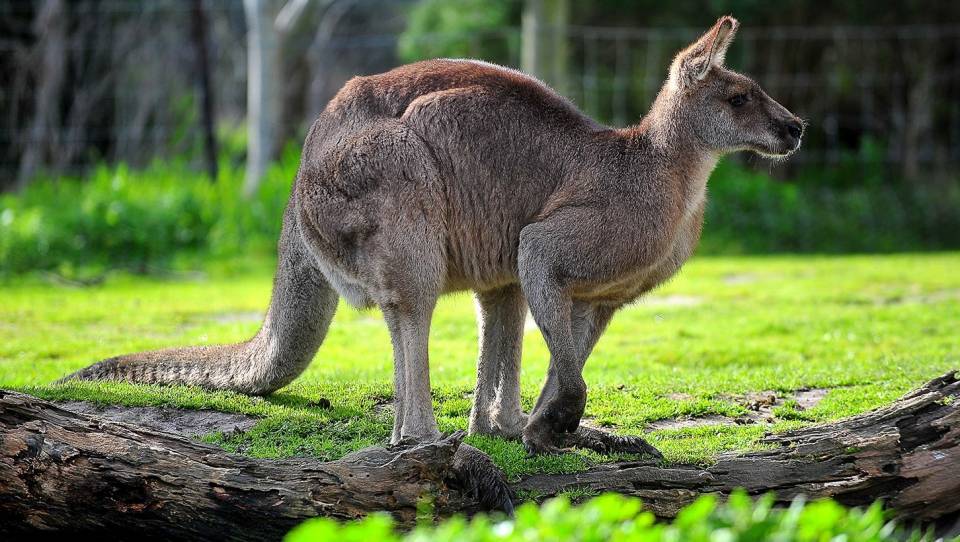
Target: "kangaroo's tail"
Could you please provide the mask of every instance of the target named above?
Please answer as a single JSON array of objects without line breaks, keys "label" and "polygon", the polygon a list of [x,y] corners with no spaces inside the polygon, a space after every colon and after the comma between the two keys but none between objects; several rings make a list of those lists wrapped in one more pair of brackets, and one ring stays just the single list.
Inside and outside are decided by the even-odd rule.
[{"label": "kangaroo's tail", "polygon": [[338,303],[338,296],[314,263],[313,258],[305,246],[297,220],[296,203],[292,198],[285,214],[278,248],[279,259],[270,306],[260,330],[252,339],[238,344],[176,348],[118,356],[101,361],[59,380],[122,380],[142,383],[195,385],[211,389],[229,390],[252,395],[265,395],[289,383],[308,366],[324,338]]}]

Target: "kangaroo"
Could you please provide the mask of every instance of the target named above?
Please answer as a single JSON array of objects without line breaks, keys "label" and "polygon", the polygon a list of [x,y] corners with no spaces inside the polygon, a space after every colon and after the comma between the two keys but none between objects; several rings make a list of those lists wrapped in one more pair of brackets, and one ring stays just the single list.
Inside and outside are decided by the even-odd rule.
[{"label": "kangaroo", "polygon": [[[582,372],[585,362],[615,312],[675,274],[697,246],[702,228],[707,180],[722,155],[744,149],[781,159],[799,149],[804,124],[747,77],[724,67],[724,57],[739,24],[728,15],[674,58],[667,79],[646,116],[633,126],[617,130],[597,123],[540,81],[511,69],[473,60],[433,60],[406,65],[378,75],[357,77],[346,83],[310,128],[283,222],[273,294],[262,327],[250,341],[232,345],[169,349],[109,358],[67,377],[194,385],[262,396],[290,383],[311,362],[324,337],[340,298],[357,307],[380,307],[390,332],[394,356],[395,418],[390,442],[432,440],[440,436],[432,407],[428,357],[428,333],[436,301],[442,294],[469,289],[476,293],[481,343],[469,432],[522,440],[529,453],[555,453],[568,444],[609,451],[660,454],[640,437],[619,437],[580,425],[588,395]],[[521,410],[519,378],[523,325],[528,308],[549,346],[550,362],[542,392],[529,415]]]}]

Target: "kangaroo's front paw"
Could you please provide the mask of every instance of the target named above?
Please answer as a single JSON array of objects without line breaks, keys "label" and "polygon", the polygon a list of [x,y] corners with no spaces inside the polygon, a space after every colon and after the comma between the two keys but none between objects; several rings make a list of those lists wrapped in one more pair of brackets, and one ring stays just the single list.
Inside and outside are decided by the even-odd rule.
[{"label": "kangaroo's front paw", "polygon": [[577,430],[585,410],[586,400],[585,390],[567,393],[560,392],[550,401],[543,405],[541,409],[531,415],[531,423],[535,420],[542,421],[554,434],[572,433]]}]

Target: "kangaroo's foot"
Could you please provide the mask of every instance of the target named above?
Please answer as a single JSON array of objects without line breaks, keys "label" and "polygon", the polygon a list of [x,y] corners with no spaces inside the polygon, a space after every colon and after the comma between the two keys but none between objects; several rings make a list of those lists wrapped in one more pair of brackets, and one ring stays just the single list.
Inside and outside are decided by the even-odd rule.
[{"label": "kangaroo's foot", "polygon": [[640,454],[649,456],[659,459],[663,458],[662,453],[640,436],[630,435],[620,435],[583,425],[580,425],[577,430],[572,433],[564,435],[567,445],[583,449],[589,449],[604,454]]},{"label": "kangaroo's foot", "polygon": [[574,432],[578,429],[586,404],[585,386],[580,390],[559,390],[554,397],[530,414],[528,422],[524,428],[522,438],[524,444],[529,454],[550,454],[559,453],[565,442],[565,434]]},{"label": "kangaroo's foot", "polygon": [[469,431],[471,435],[477,434],[502,438],[506,440],[522,441],[530,454],[560,453],[563,442],[554,438],[555,431],[541,419],[540,423],[531,423],[531,416],[521,411],[518,407],[507,411],[498,410],[489,408],[482,408],[475,404],[470,416]]},{"label": "kangaroo's foot", "polygon": [[527,426],[524,431],[522,440],[528,453],[532,455],[562,453],[571,447],[592,450],[602,454],[640,454],[659,459],[663,457],[662,453],[640,436],[630,435],[618,435],[584,425],[580,425],[572,432],[557,433],[544,430],[544,426]]},{"label": "kangaroo's foot", "polygon": [[[537,435],[541,437],[535,443],[540,444],[539,451],[532,451],[528,443],[524,442],[529,453],[561,453],[566,448],[572,447],[591,450],[604,454],[640,454],[659,459],[663,457],[662,453],[640,436],[630,435],[617,435],[613,433],[581,424],[573,433]],[[470,433],[499,437],[508,440],[522,440],[524,427],[528,425],[529,418],[527,414],[521,412],[511,417],[498,416],[494,417],[475,413],[471,420]]]},{"label": "kangaroo's foot", "polygon": [[428,419],[419,420],[420,423],[412,423],[408,424],[395,422],[390,441],[391,446],[406,446],[429,443],[441,440],[444,436],[437,427],[431,415]]},{"label": "kangaroo's foot", "polygon": [[528,421],[528,415],[520,410],[518,400],[518,406],[508,410],[492,408],[483,408],[475,404],[469,419],[469,434],[476,434],[499,437],[508,440],[521,440],[522,432]]}]

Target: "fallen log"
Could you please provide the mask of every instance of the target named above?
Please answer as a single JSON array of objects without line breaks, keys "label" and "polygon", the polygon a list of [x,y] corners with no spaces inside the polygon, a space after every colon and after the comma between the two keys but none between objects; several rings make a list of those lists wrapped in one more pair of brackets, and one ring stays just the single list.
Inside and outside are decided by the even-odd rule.
[{"label": "fallen log", "polygon": [[356,519],[376,509],[390,512],[403,524],[414,524],[420,499],[431,496],[438,514],[449,514],[476,505],[447,484],[453,477],[452,466],[463,435],[458,433],[431,444],[392,448],[369,448],[328,463],[308,458],[267,460],[231,455],[218,448],[175,435],[81,415],[24,394],[2,391],[0,395],[0,533],[19,534],[34,531],[101,532],[118,539],[187,539],[276,540],[302,520],[316,516]]},{"label": "fallen log", "polygon": [[745,454],[722,454],[711,467],[701,468],[685,465],[660,466],[646,462],[608,464],[583,473],[562,475],[536,475],[526,478],[513,487],[545,498],[567,491],[613,491],[642,498],[645,506],[660,517],[669,518],[700,495],[706,493],[727,494],[737,487],[755,495],[773,492],[779,502],[786,503],[801,493],[812,499],[829,497],[849,506],[866,505],[881,498],[901,516],[914,520],[934,520],[957,512],[960,508],[960,386],[956,373],[947,373],[886,407],[833,423],[768,436],[761,441],[771,449]]},{"label": "fallen log", "polygon": [[[262,540],[277,538],[302,519],[319,515],[351,519],[375,510],[389,511],[405,526],[415,522],[418,502],[429,495],[438,516],[477,509],[477,502],[457,488],[454,474],[462,433],[431,444],[393,448],[370,448],[329,463],[306,458],[267,460],[242,457],[181,437],[69,412],[53,404],[16,392],[0,392],[0,534],[42,531],[107,532],[114,538],[164,539],[213,538]],[[740,486],[752,494],[772,492],[784,503],[799,494],[833,498],[853,506],[882,498],[902,515],[916,520],[934,520],[960,511],[960,383],[952,372],[931,382],[889,406],[845,420],[767,437],[768,450],[743,454],[724,454],[710,467],[633,462],[603,465],[579,474],[529,476],[513,486],[544,497],[571,490],[613,491],[642,497],[647,507],[663,518],[671,516],[702,493],[726,494]]]}]

